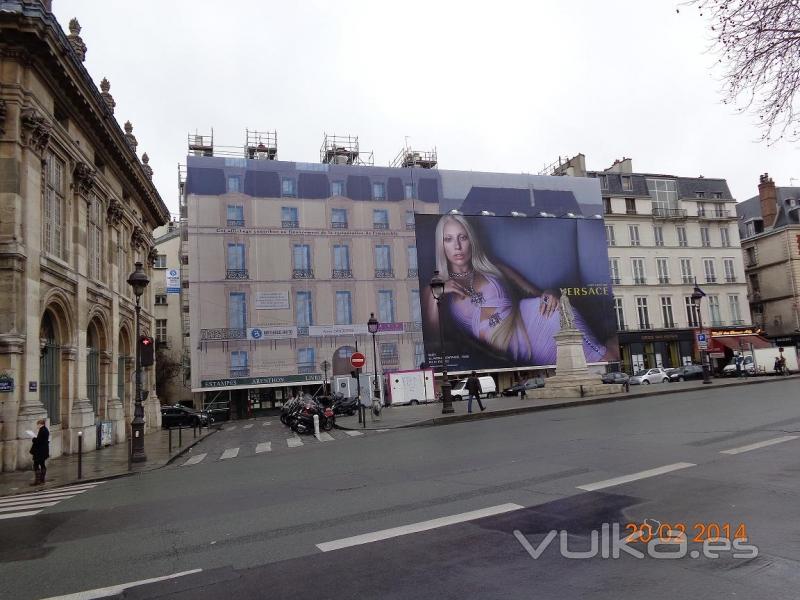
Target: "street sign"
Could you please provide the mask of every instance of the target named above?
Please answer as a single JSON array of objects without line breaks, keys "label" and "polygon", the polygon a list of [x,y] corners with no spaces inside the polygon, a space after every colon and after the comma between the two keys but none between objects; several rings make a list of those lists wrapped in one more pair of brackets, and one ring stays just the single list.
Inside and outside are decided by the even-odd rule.
[{"label": "street sign", "polygon": [[697,338],[698,342],[703,343],[707,342],[707,338],[706,334],[702,333],[701,333],[697,335]]},{"label": "street sign", "polygon": [[350,358],[350,362],[352,367],[358,369],[362,368],[366,363],[366,359],[364,354],[360,352],[354,352]]}]

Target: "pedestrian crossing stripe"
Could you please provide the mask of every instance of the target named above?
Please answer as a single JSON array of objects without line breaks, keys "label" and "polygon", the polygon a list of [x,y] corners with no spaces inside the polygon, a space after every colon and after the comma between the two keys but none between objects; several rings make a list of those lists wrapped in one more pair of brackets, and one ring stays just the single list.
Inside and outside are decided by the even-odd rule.
[{"label": "pedestrian crossing stripe", "polygon": [[220,457],[220,460],[231,459],[229,458],[234,458],[237,456],[239,452],[239,448],[238,447],[236,448],[230,448],[225,450]]},{"label": "pedestrian crossing stripe", "polygon": [[255,452],[257,454],[265,452],[270,452],[271,450],[271,442],[261,442],[263,443],[259,443],[256,447]]},{"label": "pedestrian crossing stripe", "polygon": [[0,498],[0,520],[32,516],[40,513],[43,509],[54,506],[64,501],[84,493],[105,482],[101,481],[69,486],[36,492]]},{"label": "pedestrian crossing stripe", "polygon": [[253,424],[247,424],[249,425],[244,425],[243,428],[244,430],[249,429],[253,427]]}]

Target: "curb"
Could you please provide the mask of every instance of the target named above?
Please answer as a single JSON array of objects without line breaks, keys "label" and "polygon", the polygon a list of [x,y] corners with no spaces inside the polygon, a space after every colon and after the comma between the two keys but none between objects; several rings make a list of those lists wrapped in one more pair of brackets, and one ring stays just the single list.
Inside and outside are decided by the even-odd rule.
[{"label": "curb", "polygon": [[201,441],[209,437],[215,433],[221,431],[221,426],[216,426],[213,430],[209,430],[206,435],[196,439],[193,442],[171,457],[162,465],[155,468],[160,468],[165,467],[169,465],[176,460],[181,457],[197,444]]},{"label": "curb", "polygon": [[777,377],[753,378],[749,380],[737,381],[714,380],[710,387],[695,387],[659,392],[644,393],[640,392],[624,393],[614,396],[602,396],[573,399],[565,399],[564,401],[545,405],[534,405],[495,410],[487,413],[481,412],[470,414],[462,414],[446,417],[436,417],[420,421],[398,425],[373,426],[364,428],[360,427],[349,427],[336,425],[336,429],[360,431],[390,430],[420,427],[429,427],[516,415],[520,414],[565,408],[569,407],[601,404],[647,397],[656,397],[667,394],[683,394],[736,386],[765,384],[788,380],[800,379],[800,375],[792,375],[785,377]]}]

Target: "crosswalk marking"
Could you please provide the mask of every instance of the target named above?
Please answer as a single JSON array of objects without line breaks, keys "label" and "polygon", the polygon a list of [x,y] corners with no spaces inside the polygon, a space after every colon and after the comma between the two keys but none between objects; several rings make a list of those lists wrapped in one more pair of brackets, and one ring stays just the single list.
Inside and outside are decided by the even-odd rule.
[{"label": "crosswalk marking", "polygon": [[1,499],[0,500],[0,507],[5,505],[17,503],[21,500],[32,501],[30,500],[51,499],[66,499],[82,493],[89,490],[80,490],[69,493],[52,493],[42,492],[41,494],[33,495],[25,495],[13,496]]},{"label": "crosswalk marking", "polygon": [[220,458],[220,460],[231,459],[229,458],[234,458],[238,455],[239,451],[239,450],[238,446],[237,448],[230,448],[225,450],[222,454]]},{"label": "crosswalk marking", "polygon": [[351,430],[344,430],[344,433],[352,437],[359,436],[363,435],[363,433],[359,431]]},{"label": "crosswalk marking", "polygon": [[207,453],[202,453],[193,456],[183,463],[183,466],[189,466],[197,464],[206,458]]},{"label": "crosswalk marking", "polygon": [[36,515],[45,508],[54,506],[64,501],[86,492],[105,481],[95,482],[51,489],[50,491],[42,491],[0,498],[0,519],[9,519]]},{"label": "crosswalk marking", "polygon": [[303,442],[299,437],[295,436],[286,439],[288,447],[292,448],[302,446]]},{"label": "crosswalk marking", "polygon": [[255,451],[256,454],[266,452],[270,452],[271,450],[271,442],[264,442],[257,444]]},{"label": "crosswalk marking", "polygon": [[244,425],[243,428],[244,430],[249,429],[253,427],[253,424],[246,424],[248,425]]},{"label": "crosswalk marking", "polygon": [[226,431],[231,431],[236,429],[237,426],[235,425],[231,425],[233,426],[226,426],[222,429]]},{"label": "crosswalk marking", "polygon": [[60,500],[49,502],[31,502],[18,505],[0,507],[0,513],[21,510],[26,510],[36,508],[42,508],[56,505]]},{"label": "crosswalk marking", "polygon": [[0,519],[7,519],[20,517],[31,516],[35,515],[41,512],[41,510],[33,510],[35,511],[19,512],[12,513],[6,514],[0,514]]},{"label": "crosswalk marking", "polygon": [[325,432],[320,432],[319,434],[315,434],[315,436],[320,442],[334,441],[334,439],[329,433]]},{"label": "crosswalk marking", "polygon": [[271,422],[265,422],[261,425],[264,426],[266,426],[264,427],[271,425]]}]

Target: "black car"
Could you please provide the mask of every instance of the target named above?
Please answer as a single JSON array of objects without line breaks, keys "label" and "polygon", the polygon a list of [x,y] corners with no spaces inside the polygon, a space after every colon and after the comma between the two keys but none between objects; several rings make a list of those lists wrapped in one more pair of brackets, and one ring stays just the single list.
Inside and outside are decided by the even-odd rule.
[{"label": "black car", "polygon": [[525,382],[518,383],[502,391],[504,396],[512,396],[519,395],[523,389],[528,390],[540,388],[545,386],[544,378],[538,377],[528,378]]},{"label": "black car", "polygon": [[703,369],[701,365],[693,365],[687,365],[669,370],[669,376],[670,382],[681,381],[695,379],[703,379]]},{"label": "black car", "polygon": [[209,417],[207,413],[198,411],[184,406],[177,405],[173,406],[161,406],[162,423],[162,427],[166,428],[183,426],[187,427],[206,426],[209,424]]},{"label": "black car", "polygon": [[610,372],[602,375],[602,383],[607,384],[625,384],[629,379],[629,375],[623,372]]}]

